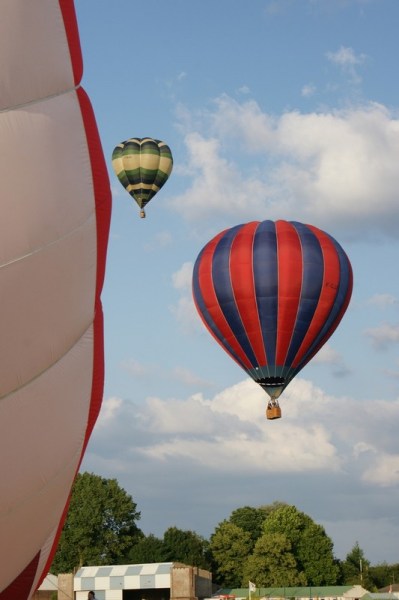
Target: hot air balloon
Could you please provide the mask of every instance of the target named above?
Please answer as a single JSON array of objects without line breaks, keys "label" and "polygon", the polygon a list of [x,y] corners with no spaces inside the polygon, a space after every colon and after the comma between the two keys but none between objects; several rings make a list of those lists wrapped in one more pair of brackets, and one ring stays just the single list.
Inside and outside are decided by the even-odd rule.
[{"label": "hot air balloon", "polygon": [[43,0],[36,2],[5,0],[0,3],[0,145],[1,149],[0,244],[0,600],[25,600],[31,597],[49,569],[66,512],[71,488],[101,406],[104,368],[103,321],[100,297],[103,283],[111,206],[110,186],[94,115],[88,97],[81,87],[82,61],[73,0]]},{"label": "hot air balloon", "polygon": [[170,148],[162,141],[150,138],[131,138],[117,145],[112,153],[112,163],[114,171],[120,182],[137,203],[140,208],[140,217],[145,218],[145,207],[148,203],[163,186],[168,179],[173,167],[173,158]]},{"label": "hot air balloon", "polygon": [[208,242],[198,255],[193,272],[193,294],[195,305],[206,327],[226,352],[266,391],[270,398],[266,413],[267,418],[272,419],[282,417],[278,398],[290,382],[330,337],[343,317],[351,297],[353,278],[349,259],[337,241],[328,234],[313,226],[295,222],[265,220],[241,224],[221,232]]}]

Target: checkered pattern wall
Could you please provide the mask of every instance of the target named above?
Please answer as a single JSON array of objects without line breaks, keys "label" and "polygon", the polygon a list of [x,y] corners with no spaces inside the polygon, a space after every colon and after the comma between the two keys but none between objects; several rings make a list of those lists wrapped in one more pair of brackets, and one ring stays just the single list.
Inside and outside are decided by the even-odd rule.
[{"label": "checkered pattern wall", "polygon": [[79,570],[74,577],[74,588],[76,600],[87,600],[87,594],[89,590],[95,591],[97,600],[122,600],[122,593],[124,589],[149,589],[170,588],[171,582],[171,571],[174,563],[150,563],[150,564],[103,566],[84,567]]}]

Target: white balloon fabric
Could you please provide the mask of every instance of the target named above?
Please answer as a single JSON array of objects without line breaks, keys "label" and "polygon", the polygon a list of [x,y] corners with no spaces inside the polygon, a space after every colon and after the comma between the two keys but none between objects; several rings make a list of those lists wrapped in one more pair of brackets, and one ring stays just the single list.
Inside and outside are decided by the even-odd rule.
[{"label": "white balloon fabric", "polygon": [[1,0],[0,11],[0,392],[0,600],[25,600],[30,598],[49,569],[66,513],[71,488],[101,406],[104,372],[103,323],[100,295],[103,284],[111,209],[110,185],[94,116],[89,99],[80,85],[82,74],[82,58],[73,0]]}]

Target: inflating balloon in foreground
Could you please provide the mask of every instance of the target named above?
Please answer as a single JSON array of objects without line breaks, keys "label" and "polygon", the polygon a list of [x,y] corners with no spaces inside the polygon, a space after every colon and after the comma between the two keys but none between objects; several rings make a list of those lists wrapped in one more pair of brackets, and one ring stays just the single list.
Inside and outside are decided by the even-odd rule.
[{"label": "inflating balloon in foreground", "polygon": [[37,2],[22,0],[3,0],[0,4],[0,183],[0,506],[0,600],[25,600],[31,596],[49,570],[66,513],[71,488],[100,408],[103,389],[103,323],[100,295],[103,284],[111,205],[109,180],[90,101],[81,87],[82,61],[73,0],[41,0]]},{"label": "inflating balloon in foreground", "polygon": [[195,263],[193,274],[193,296],[198,311],[207,329],[224,349],[270,396],[266,416],[271,419],[281,417],[281,409],[278,403],[279,396],[290,382],[330,337],[343,317],[351,297],[353,280],[350,262],[342,247],[330,235],[311,225],[279,220],[241,224],[218,234],[202,249]]},{"label": "inflating balloon in foreground", "polygon": [[163,186],[168,179],[173,167],[173,158],[170,148],[162,141],[150,138],[132,138],[117,145],[112,153],[112,163],[114,171],[120,182],[137,203],[141,210],[140,217],[145,218],[145,207],[148,203]]}]

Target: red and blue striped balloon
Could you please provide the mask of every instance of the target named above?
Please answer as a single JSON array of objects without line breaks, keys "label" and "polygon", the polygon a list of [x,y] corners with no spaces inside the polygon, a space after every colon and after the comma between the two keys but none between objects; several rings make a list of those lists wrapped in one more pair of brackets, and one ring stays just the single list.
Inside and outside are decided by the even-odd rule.
[{"label": "red and blue striped balloon", "polygon": [[344,315],[351,297],[353,282],[352,268],[346,253],[332,236],[313,226],[296,222],[266,220],[237,225],[218,234],[202,249],[195,263],[193,274],[193,296],[198,311],[206,327],[228,354],[275,400],[295,376],[318,351],[333,333]]}]

